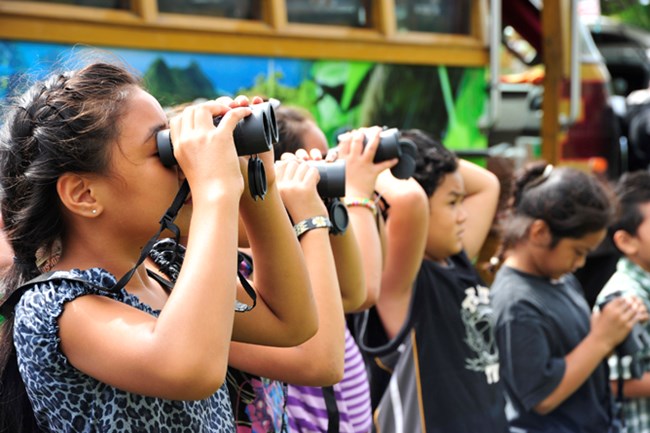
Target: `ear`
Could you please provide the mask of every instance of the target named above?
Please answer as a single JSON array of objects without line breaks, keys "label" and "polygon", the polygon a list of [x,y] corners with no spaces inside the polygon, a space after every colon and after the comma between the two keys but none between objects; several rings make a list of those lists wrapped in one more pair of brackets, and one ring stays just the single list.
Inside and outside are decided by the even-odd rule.
[{"label": "ear", "polygon": [[613,236],[613,241],[616,246],[624,255],[628,256],[632,256],[637,253],[639,248],[638,239],[634,236],[623,230],[617,230]]},{"label": "ear", "polygon": [[80,216],[93,218],[97,216],[101,213],[102,208],[96,197],[94,190],[94,184],[91,177],[72,173],[65,173],[58,178],[57,183],[57,192],[63,205],[72,213]]},{"label": "ear", "polygon": [[550,229],[545,221],[540,219],[535,219],[532,223],[529,228],[529,240],[534,246],[547,247],[551,246],[552,240],[552,235]]}]

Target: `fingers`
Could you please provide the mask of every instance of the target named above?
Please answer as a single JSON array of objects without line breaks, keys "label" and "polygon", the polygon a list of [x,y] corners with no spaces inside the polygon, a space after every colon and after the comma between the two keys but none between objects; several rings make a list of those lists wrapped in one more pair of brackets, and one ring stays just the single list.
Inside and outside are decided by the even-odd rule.
[{"label": "fingers", "polygon": [[323,156],[320,150],[314,148],[309,151],[310,160],[311,159],[315,161],[319,161],[323,159]]},{"label": "fingers", "polygon": [[239,95],[233,99],[228,96],[221,96],[214,101],[232,108],[244,106],[248,106],[264,102],[263,98],[256,96],[250,99],[244,95]]},{"label": "fingers", "polygon": [[235,128],[238,122],[247,116],[251,114],[251,109],[245,106],[233,108],[226,112],[219,123],[217,129],[226,129],[232,132]]},{"label": "fingers", "polygon": [[301,148],[302,149],[298,149],[295,153],[296,158],[297,158],[304,161],[311,159],[307,151],[306,150]]},{"label": "fingers", "polygon": [[[359,131],[353,131],[352,138],[350,142],[350,154],[359,155],[363,154],[364,149],[365,145],[364,142],[366,138],[363,132]],[[374,157],[374,151],[373,154]]]},{"label": "fingers", "polygon": [[339,151],[338,147],[336,147],[328,150],[328,152],[325,158],[325,161],[328,162],[333,162],[337,160],[338,158]]}]

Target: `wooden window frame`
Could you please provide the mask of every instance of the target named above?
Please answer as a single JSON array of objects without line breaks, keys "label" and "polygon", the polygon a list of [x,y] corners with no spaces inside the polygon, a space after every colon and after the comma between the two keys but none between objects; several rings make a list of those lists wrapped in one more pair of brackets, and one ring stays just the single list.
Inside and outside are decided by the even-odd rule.
[{"label": "wooden window frame", "polygon": [[285,0],[263,0],[263,20],[255,21],[165,13],[159,13],[156,0],[132,0],[132,9],[128,11],[69,5],[6,0],[0,0],[0,39],[91,45],[103,47],[277,57],[369,61],[389,63],[478,67],[487,65],[489,60],[484,16],[487,12],[486,0],[472,0],[470,36],[416,32],[396,32],[394,1],[390,0],[373,0],[373,29],[336,26],[288,23]]}]

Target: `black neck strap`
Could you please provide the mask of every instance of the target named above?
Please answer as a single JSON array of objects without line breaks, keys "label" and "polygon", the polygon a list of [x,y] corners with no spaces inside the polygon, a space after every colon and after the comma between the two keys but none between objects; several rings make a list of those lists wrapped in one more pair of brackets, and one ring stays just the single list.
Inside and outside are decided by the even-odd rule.
[{"label": "black neck strap", "polygon": [[[176,248],[180,245],[180,230],[174,221],[180,209],[183,205],[190,191],[188,182],[184,181],[173,202],[160,220],[160,228],[156,234],[149,240],[142,250],[139,259],[132,269],[125,274],[116,284],[109,289],[112,292],[116,292],[124,288],[134,274],[136,270],[144,261],[164,230],[170,230],[174,235]],[[50,272],[42,274],[20,286],[6,298],[0,301],[0,309],[4,310],[8,307],[12,310],[23,292],[33,284],[45,281],[50,280],[55,272]],[[242,304],[238,305],[238,311],[244,312],[252,310],[256,304],[256,292],[239,270],[238,275],[240,282],[252,301],[252,305]],[[173,288],[173,283],[164,279],[153,272],[148,272],[148,274],[156,279],[168,292]],[[65,275],[54,279],[74,280],[97,287],[101,291],[109,291],[103,287],[99,287],[84,280]],[[175,261],[176,250],[174,250],[174,256],[170,259],[170,263]],[[240,254],[238,257],[240,261],[245,257]]]},{"label": "black neck strap", "polygon": [[132,277],[139,266],[144,262],[156,241],[159,239],[163,231],[170,230],[174,235],[177,244],[180,244],[180,231],[177,225],[173,223],[180,209],[183,205],[190,191],[188,183],[186,179],[181,186],[172,204],[167,210],[160,221],[160,228],[156,234],[149,240],[142,250],[139,258],[134,267],[129,271],[113,286],[111,290],[118,291],[125,287],[128,282]]}]

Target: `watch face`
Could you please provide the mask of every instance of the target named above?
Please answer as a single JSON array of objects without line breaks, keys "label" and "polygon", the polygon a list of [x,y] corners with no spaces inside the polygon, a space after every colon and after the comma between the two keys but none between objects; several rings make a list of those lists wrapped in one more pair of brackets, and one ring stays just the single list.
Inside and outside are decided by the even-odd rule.
[{"label": "watch face", "polygon": [[341,203],[339,199],[334,199],[329,207],[329,216],[333,226],[332,231],[335,234],[340,234],[344,233],[347,228],[349,221],[349,217],[348,212],[346,206]]}]

